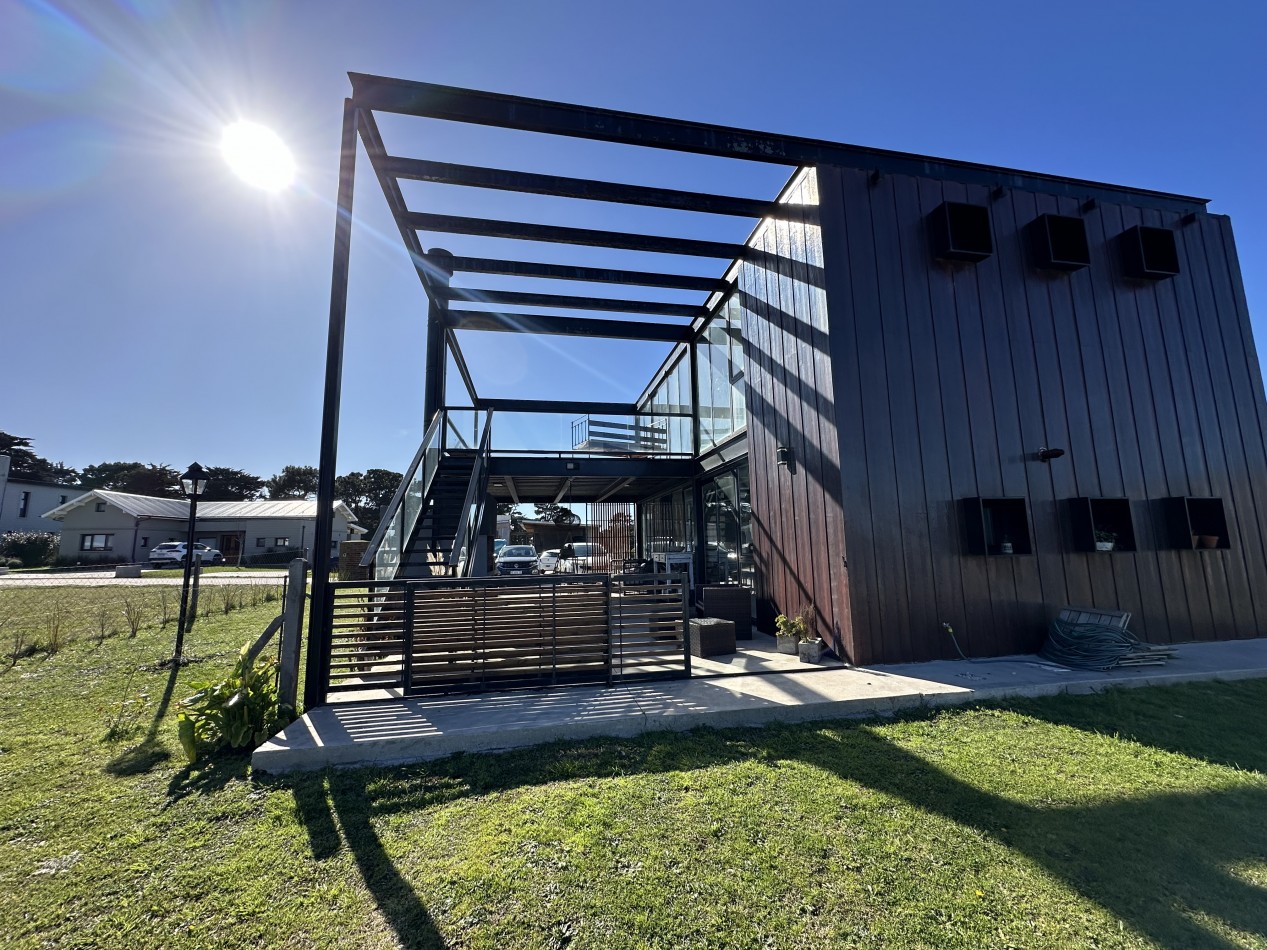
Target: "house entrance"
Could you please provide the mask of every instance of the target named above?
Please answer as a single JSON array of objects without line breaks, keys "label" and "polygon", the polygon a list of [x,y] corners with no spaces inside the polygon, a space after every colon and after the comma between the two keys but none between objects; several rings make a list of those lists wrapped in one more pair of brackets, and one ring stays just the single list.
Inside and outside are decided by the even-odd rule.
[{"label": "house entrance", "polygon": [[240,564],[244,538],[244,532],[233,532],[219,535],[217,547],[221,551],[225,564],[236,565]]}]

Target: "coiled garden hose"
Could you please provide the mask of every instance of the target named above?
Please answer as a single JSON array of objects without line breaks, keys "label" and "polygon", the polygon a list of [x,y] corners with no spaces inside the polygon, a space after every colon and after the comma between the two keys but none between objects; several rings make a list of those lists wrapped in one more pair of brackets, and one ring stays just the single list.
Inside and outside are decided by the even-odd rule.
[{"label": "coiled garden hose", "polygon": [[1151,646],[1142,642],[1128,631],[1117,627],[1091,623],[1073,623],[1057,620],[1052,623],[1048,638],[1038,655],[1052,662],[1071,667],[1098,670],[1107,670],[1122,666],[1160,663],[1173,654],[1171,649]]}]

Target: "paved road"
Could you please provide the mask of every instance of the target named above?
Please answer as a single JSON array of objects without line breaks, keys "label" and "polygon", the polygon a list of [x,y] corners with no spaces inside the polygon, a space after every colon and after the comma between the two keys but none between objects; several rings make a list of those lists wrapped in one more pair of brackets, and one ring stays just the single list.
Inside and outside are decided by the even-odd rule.
[{"label": "paved road", "polygon": [[[29,574],[25,573],[11,573],[0,576],[0,589],[19,587],[97,586],[181,586],[183,577],[169,577],[116,578],[110,571],[68,571],[64,572]],[[199,585],[206,586],[241,584],[277,584],[288,575],[285,570],[216,572],[202,575]]]}]

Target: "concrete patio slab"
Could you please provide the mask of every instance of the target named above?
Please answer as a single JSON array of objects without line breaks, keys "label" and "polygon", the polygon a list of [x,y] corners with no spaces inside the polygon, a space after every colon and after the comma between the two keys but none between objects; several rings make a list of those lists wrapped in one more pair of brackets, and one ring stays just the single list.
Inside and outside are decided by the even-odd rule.
[{"label": "concrete patio slab", "polygon": [[701,726],[728,727],[884,715],[911,708],[936,707],[1023,696],[1097,692],[1107,688],[1171,684],[1189,681],[1267,677],[1267,637],[1252,640],[1182,645],[1168,665],[1101,672],[1069,670],[1026,656],[976,662],[946,661],[865,668],[829,668],[769,674],[598,687],[579,687],[327,705],[311,712],[255,751],[252,761],[255,768],[273,773],[338,766],[382,765],[434,759],[458,752],[503,750],[557,740],[607,736],[626,737],[652,731],[687,730]]}]

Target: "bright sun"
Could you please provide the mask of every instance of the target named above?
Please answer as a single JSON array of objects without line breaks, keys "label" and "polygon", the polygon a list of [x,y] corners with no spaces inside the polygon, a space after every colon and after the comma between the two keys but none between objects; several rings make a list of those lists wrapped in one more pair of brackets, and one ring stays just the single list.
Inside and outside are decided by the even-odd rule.
[{"label": "bright sun", "polygon": [[221,143],[222,154],[235,173],[249,184],[273,192],[286,188],[293,182],[295,175],[295,164],[290,151],[278,135],[266,127],[247,121],[238,121],[225,128]]}]

